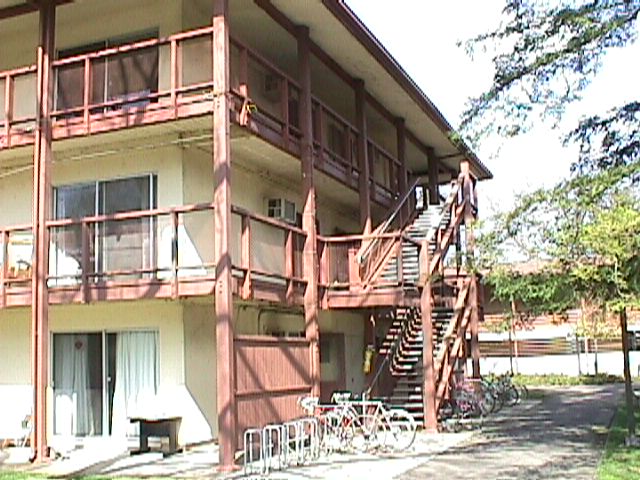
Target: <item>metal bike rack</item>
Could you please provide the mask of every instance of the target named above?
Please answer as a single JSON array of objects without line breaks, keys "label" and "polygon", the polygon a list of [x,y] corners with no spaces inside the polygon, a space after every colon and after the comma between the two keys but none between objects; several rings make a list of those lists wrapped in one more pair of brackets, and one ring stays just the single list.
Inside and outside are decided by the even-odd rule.
[{"label": "metal bike rack", "polygon": [[264,427],[262,431],[262,447],[265,470],[266,475],[272,469],[276,469],[281,470],[286,467],[286,442],[284,442],[286,435],[286,430],[283,424],[272,424]]},{"label": "metal bike rack", "polygon": [[265,471],[265,465],[263,453],[263,429],[249,429],[244,432],[244,441],[243,445],[244,459],[244,474],[247,476],[253,474],[257,474],[262,475]]},{"label": "metal bike rack", "polygon": [[312,417],[299,419],[281,424],[270,424],[261,429],[249,429],[244,432],[244,475],[255,475],[268,476],[271,470],[282,470],[292,465],[301,465],[317,459],[320,455],[320,427],[318,419]]}]

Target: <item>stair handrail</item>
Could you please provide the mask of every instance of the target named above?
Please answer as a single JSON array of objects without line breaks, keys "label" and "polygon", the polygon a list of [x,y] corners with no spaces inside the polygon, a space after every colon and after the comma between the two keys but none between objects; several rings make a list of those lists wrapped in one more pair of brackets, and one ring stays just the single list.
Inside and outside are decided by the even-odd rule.
[{"label": "stair handrail", "polygon": [[[442,224],[447,212],[458,199],[461,187],[464,180],[464,176],[461,173],[456,180],[452,182],[452,189],[445,201],[442,205],[437,205],[440,209],[439,219],[435,228],[426,234],[426,239],[429,243],[432,241],[436,233],[439,229],[443,228]],[[368,278],[363,278],[362,280],[365,284],[365,288],[372,286],[382,269],[386,261],[382,261]],[[384,232],[375,237],[369,244],[373,250],[373,243],[379,241],[383,238]],[[390,255],[393,250],[391,247],[386,253],[387,257]],[[400,234],[400,241],[402,241],[404,234]],[[361,263],[365,261],[363,260],[357,263]]]},{"label": "stair handrail", "polygon": [[394,209],[387,219],[372,232],[372,235],[377,235],[371,241],[362,245],[356,256],[356,259],[359,264],[362,264],[370,254],[374,246],[379,240],[377,236],[386,232],[404,205],[410,197],[414,190],[418,185],[420,181],[420,177],[417,177],[404,194],[396,201],[396,205]]},{"label": "stair handrail", "polygon": [[393,343],[389,349],[382,363],[378,367],[375,374],[368,387],[362,392],[363,398],[370,395],[371,391],[377,382],[380,376],[384,369],[394,357],[396,352],[398,349],[406,331],[407,326],[411,321],[409,317],[405,318],[400,327],[400,330],[396,336]]}]

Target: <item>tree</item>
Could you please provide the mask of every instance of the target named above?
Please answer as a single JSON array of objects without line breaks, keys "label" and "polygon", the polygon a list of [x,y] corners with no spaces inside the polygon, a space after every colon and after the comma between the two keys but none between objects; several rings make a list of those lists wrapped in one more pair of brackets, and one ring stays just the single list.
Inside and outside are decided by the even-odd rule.
[{"label": "tree", "polygon": [[[636,40],[640,0],[558,0],[554,2],[542,2],[538,0],[507,0],[503,12],[503,21],[497,30],[473,38],[466,43],[466,48],[471,57],[479,51],[492,50],[494,70],[493,84],[487,92],[470,100],[462,117],[461,130],[472,144],[489,134],[496,133],[503,136],[513,136],[526,132],[539,118],[557,120],[561,118],[570,104],[581,99],[582,93],[599,70],[608,51],[627,45]],[[635,99],[608,111],[586,117],[565,137],[565,142],[577,142],[580,147],[580,155],[574,164],[574,171],[586,172],[623,164],[637,159],[640,152],[640,101]]]},{"label": "tree", "polygon": [[[619,315],[624,343],[626,338],[626,309],[640,303],[640,102],[635,99],[606,111],[582,118],[563,140],[579,145],[579,154],[573,163],[570,177],[549,189],[541,189],[518,198],[512,210],[493,219],[493,230],[485,234],[481,242],[485,249],[480,268],[493,268],[489,277],[500,275],[494,266],[517,255],[542,260],[548,265],[541,274],[529,278],[528,285],[532,289],[562,285],[570,287],[577,297],[603,306]],[[530,0],[506,0],[502,22],[498,29],[471,39],[466,45],[469,54],[492,49],[495,72],[491,88],[481,96],[470,100],[462,119],[461,131],[473,144],[490,134],[512,136],[524,133],[539,119],[560,121],[569,106],[581,98],[590,82],[599,70],[608,51],[636,42],[640,0],[559,0],[553,3]],[[633,397],[628,369],[628,346],[625,342],[625,373],[628,411],[633,413]],[[552,296],[530,299],[542,308]],[[629,435],[634,436],[636,426],[629,424]],[[516,277],[502,277],[515,282]]]}]

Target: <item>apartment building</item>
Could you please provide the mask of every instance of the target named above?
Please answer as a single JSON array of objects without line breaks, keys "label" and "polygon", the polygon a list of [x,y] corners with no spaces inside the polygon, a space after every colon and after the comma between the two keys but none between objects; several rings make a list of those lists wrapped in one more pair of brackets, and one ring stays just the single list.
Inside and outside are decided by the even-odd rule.
[{"label": "apartment building", "polygon": [[[453,139],[449,123],[348,7],[340,0],[39,0],[0,0],[0,352],[1,437],[30,414],[35,422],[31,441],[37,461],[47,457],[50,445],[63,438],[124,438],[137,434],[131,416],[179,417],[181,444],[219,440],[222,466],[231,466],[238,439],[245,428],[300,415],[295,400],[309,392],[325,397],[337,389],[370,390],[411,408],[426,426],[434,429],[437,409],[458,359],[466,355],[463,337],[470,328],[476,375],[479,309],[476,278],[466,276],[460,262],[474,251],[471,225],[477,215],[476,182],[492,175],[465,145]],[[362,369],[365,353],[376,351],[369,368]]]}]

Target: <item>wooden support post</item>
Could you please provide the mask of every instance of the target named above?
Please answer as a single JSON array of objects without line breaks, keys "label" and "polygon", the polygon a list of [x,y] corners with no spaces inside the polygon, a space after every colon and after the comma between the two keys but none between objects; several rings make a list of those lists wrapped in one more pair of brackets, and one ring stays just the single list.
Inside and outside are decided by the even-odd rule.
[{"label": "wooden support post", "polygon": [[229,52],[229,9],[228,0],[213,0],[214,11],[213,22],[213,87],[214,95],[213,118],[213,160],[215,188],[214,193],[214,254],[216,266],[215,304],[216,326],[217,366],[217,397],[220,455],[219,453],[220,471],[235,470],[235,453],[238,441],[237,428],[237,405],[235,393],[235,364],[232,287],[231,228],[231,170],[229,72],[230,59]]},{"label": "wooden support post", "polygon": [[286,233],[285,244],[285,275],[287,284],[285,296],[287,304],[292,304],[293,302],[294,284],[293,279],[295,275],[294,266],[294,234],[292,230],[288,230]]},{"label": "wooden support post", "polygon": [[352,292],[359,292],[362,288],[360,273],[360,265],[357,260],[358,248],[348,248],[348,272],[349,290]]},{"label": "wooden support post", "polygon": [[423,339],[423,407],[424,428],[430,432],[437,432],[436,393],[436,381],[434,367],[433,336],[432,311],[432,302],[431,279],[429,273],[430,258],[428,241],[423,240],[421,246],[420,258],[421,262],[421,270],[426,273],[426,279],[422,291],[420,303],[421,307]]},{"label": "wooden support post", "polygon": [[[397,142],[397,155],[399,163],[398,172],[398,195],[401,199],[406,193],[408,188],[408,173],[406,163],[406,129],[404,119],[399,118],[396,120]],[[408,221],[410,213],[410,202],[408,201],[404,203],[404,204],[400,212],[401,227]]]},{"label": "wooden support post", "polygon": [[460,165],[461,172],[464,176],[463,187],[463,198],[465,202],[464,219],[465,230],[466,260],[465,266],[467,274],[471,276],[470,283],[469,300],[471,311],[470,321],[471,351],[473,371],[472,378],[480,378],[480,363],[479,340],[478,334],[479,328],[478,296],[477,285],[477,276],[474,271],[475,240],[473,230],[475,220],[475,216],[473,212],[474,187],[470,172],[468,160],[463,160]]},{"label": "wooden support post", "polygon": [[240,94],[244,97],[249,97],[249,84],[248,75],[249,77],[248,69],[249,57],[247,48],[242,47],[240,50],[239,69],[239,90]]},{"label": "wooden support post", "polygon": [[370,166],[368,158],[368,141],[366,115],[365,109],[366,95],[364,80],[355,80],[355,87],[356,115],[356,125],[359,132],[357,148],[358,154],[359,180],[360,216],[361,227],[364,235],[370,234],[372,230],[371,203],[371,177]]},{"label": "wooden support post", "polygon": [[4,96],[5,104],[4,106],[5,110],[5,135],[6,141],[5,147],[8,148],[11,146],[11,125],[13,117],[14,84],[13,76],[7,75],[5,78],[5,91],[3,92]]},{"label": "wooden support post", "polygon": [[0,267],[0,308],[6,307],[6,280],[8,276],[8,249],[9,235],[7,231],[0,231],[0,240],[2,248],[0,251],[0,259],[2,263]]},{"label": "wooden support post", "polygon": [[91,102],[92,82],[92,78],[91,61],[90,57],[86,57],[84,63],[84,80],[83,103],[83,109],[85,134],[89,134],[91,132],[90,119],[90,111],[89,106]]},{"label": "wooden support post", "polygon": [[89,285],[90,253],[90,230],[88,222],[83,221],[81,225],[81,243],[82,247],[81,260],[82,298],[82,302],[86,304],[90,302]]},{"label": "wooden support post", "polygon": [[35,462],[42,462],[49,459],[49,451],[47,435],[47,400],[49,348],[48,295],[49,233],[46,225],[51,209],[52,188],[51,184],[52,140],[51,112],[53,108],[53,95],[54,79],[52,69],[52,61],[55,49],[55,2],[48,1],[40,3],[39,30],[40,36],[37,59],[37,93],[36,126],[34,146],[33,212],[34,258],[32,282],[32,378],[34,389],[34,441],[32,445]]},{"label": "wooden support post", "polygon": [[305,327],[305,335],[310,344],[310,358],[312,395],[320,397],[320,337],[318,317],[318,278],[316,212],[316,191],[314,179],[313,146],[312,102],[311,81],[311,59],[309,31],[308,27],[299,27],[297,31],[298,69],[300,88],[299,114],[301,135],[301,156],[302,192],[303,205],[302,226],[306,235],[303,252],[303,276],[306,282],[304,297]]},{"label": "wooden support post", "polygon": [[179,298],[179,216],[177,212],[173,211],[171,214],[172,232],[172,246],[171,250],[172,270],[172,297],[174,300]]},{"label": "wooden support post", "polygon": [[320,268],[319,275],[320,283],[325,286],[323,289],[323,294],[321,299],[319,299],[322,303],[322,308],[327,309],[328,307],[328,298],[326,285],[330,284],[329,283],[329,244],[323,242],[320,252]]},{"label": "wooden support post", "polygon": [[283,145],[285,149],[289,149],[290,135],[289,101],[290,94],[289,91],[289,84],[287,79],[283,78],[281,81],[281,114],[283,127],[282,137],[283,135]]},{"label": "wooden support post", "polygon": [[428,203],[431,205],[435,205],[439,204],[440,200],[439,195],[438,180],[439,172],[439,162],[436,158],[434,151],[430,147],[428,158]]},{"label": "wooden support post", "polygon": [[629,352],[630,348],[627,321],[627,314],[625,308],[619,312],[619,316],[622,339],[622,345],[624,372],[625,388],[625,395],[627,414],[627,424],[628,436],[630,439],[634,439],[636,435],[635,412],[635,396],[633,390],[630,368]]},{"label": "wooden support post", "polygon": [[170,45],[170,97],[171,105],[173,112],[173,117],[177,118],[178,113],[177,104],[177,91],[179,79],[178,78],[178,44],[176,39],[172,39]]},{"label": "wooden support post", "polygon": [[252,294],[252,264],[251,239],[252,235],[251,228],[251,220],[249,216],[243,215],[241,218],[241,265],[245,273],[244,279],[241,292],[241,297],[246,300],[251,298]]}]

